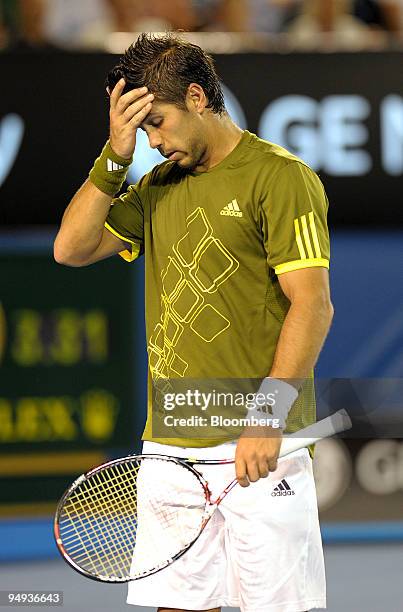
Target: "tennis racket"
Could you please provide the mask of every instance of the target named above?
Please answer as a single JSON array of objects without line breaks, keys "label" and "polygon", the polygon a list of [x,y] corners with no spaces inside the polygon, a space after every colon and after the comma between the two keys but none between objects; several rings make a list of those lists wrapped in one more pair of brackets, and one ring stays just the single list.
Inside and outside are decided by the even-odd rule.
[{"label": "tennis racket", "polygon": [[[93,469],[78,478],[67,490],[59,502],[54,521],[54,530],[57,546],[66,562],[83,575],[100,581],[118,583],[139,579],[152,574],[168,566],[181,556],[194,544],[222,500],[237,483],[236,479],[229,483],[219,496],[213,500],[207,482],[197,470],[194,465],[216,465],[234,463],[234,459],[212,460],[196,460],[149,454],[145,455],[134,455],[111,461]],[[283,438],[280,453],[281,457],[351,427],[351,422],[345,410],[340,411],[302,430]],[[175,492],[172,486],[175,482]]]}]

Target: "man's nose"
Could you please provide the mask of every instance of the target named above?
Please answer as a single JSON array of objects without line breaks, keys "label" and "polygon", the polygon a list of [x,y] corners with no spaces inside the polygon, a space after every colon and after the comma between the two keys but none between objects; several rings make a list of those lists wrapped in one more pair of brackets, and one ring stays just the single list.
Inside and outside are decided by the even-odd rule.
[{"label": "man's nose", "polygon": [[149,133],[148,137],[149,139],[149,144],[152,149],[154,149],[161,146],[162,142],[160,135],[159,136],[158,132],[152,132],[154,133]]}]

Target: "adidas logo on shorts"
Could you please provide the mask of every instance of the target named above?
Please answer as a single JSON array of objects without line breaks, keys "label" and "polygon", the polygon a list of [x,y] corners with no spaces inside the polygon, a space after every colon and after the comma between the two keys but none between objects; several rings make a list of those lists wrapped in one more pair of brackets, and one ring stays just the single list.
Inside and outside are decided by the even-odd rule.
[{"label": "adidas logo on shorts", "polygon": [[220,211],[220,215],[225,216],[241,217],[244,215],[243,214],[240,209],[236,199],[234,199],[228,204]]},{"label": "adidas logo on shorts", "polygon": [[285,479],[283,479],[273,490],[271,494],[271,496],[286,496],[295,495],[295,493],[291,488]]}]

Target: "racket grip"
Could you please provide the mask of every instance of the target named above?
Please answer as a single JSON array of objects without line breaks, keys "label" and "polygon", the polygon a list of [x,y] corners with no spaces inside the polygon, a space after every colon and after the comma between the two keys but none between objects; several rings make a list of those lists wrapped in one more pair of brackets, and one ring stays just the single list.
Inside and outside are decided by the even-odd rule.
[{"label": "racket grip", "polygon": [[346,430],[350,429],[352,425],[350,418],[345,410],[341,409],[332,415],[322,420],[296,432],[288,435],[284,437],[281,446],[279,457],[285,456],[297,450],[304,448],[325,438],[329,437]]}]

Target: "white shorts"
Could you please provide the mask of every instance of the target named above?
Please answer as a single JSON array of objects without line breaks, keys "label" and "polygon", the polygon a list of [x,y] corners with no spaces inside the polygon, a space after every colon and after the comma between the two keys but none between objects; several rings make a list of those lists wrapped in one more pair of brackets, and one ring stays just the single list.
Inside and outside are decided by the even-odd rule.
[{"label": "white shorts", "polygon": [[[127,603],[140,606],[163,607],[187,610],[205,610],[221,606],[238,607],[244,612],[297,612],[326,607],[325,571],[311,459],[307,450],[303,449],[279,460],[277,471],[245,488],[237,486],[225,497],[195,544],[180,558],[171,565],[155,574],[129,583]],[[185,448],[144,442],[143,453],[164,454],[176,456],[210,459],[234,458],[236,442],[209,448]],[[196,466],[208,482],[214,499],[234,477],[234,464],[220,466]]]}]

